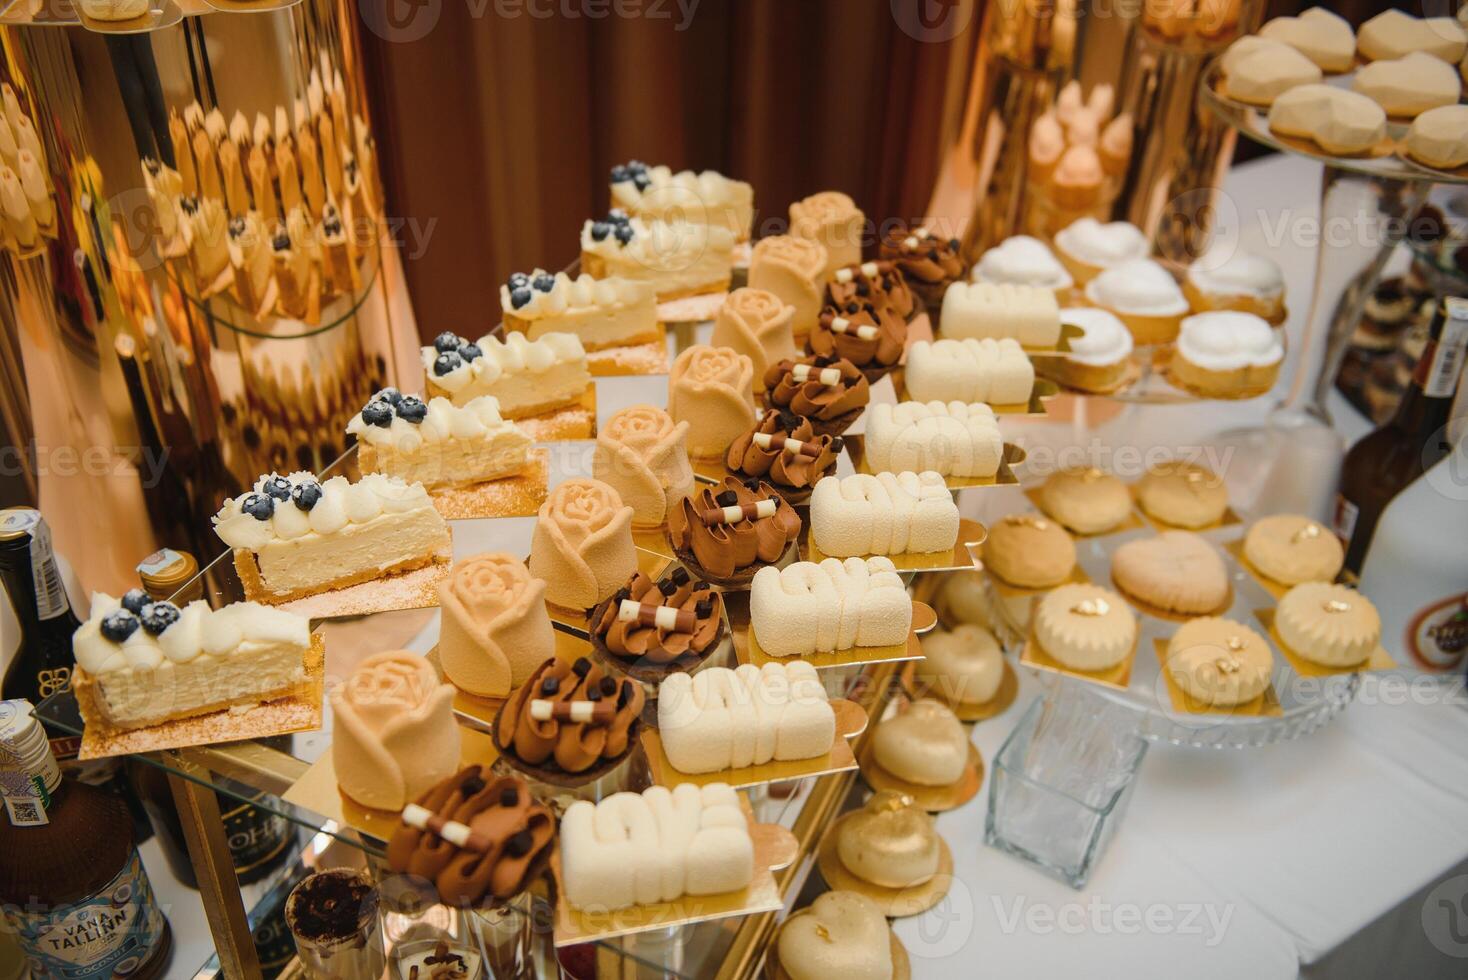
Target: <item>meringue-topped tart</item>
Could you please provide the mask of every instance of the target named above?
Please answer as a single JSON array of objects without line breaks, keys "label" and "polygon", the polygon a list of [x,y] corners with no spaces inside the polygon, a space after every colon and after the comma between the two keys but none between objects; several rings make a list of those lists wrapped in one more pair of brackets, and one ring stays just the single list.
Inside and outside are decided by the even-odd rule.
[{"label": "meringue-topped tart", "polygon": [[81,702],[95,706],[103,722],[117,729],[132,729],[230,708],[244,708],[289,695],[305,678],[304,658],[311,641],[306,618],[246,601],[213,610],[202,599],[180,608],[169,602],[154,602],[143,590],[133,589],[119,599],[101,592],[92,596],[90,616],[73,635],[73,652],[78,666],[72,685],[91,694]]},{"label": "meringue-topped tart", "polygon": [[435,397],[428,403],[390,388],[378,392],[348,424],[346,431],[359,439],[359,468],[366,473],[381,473],[430,487],[474,484],[516,475],[525,468],[532,439],[500,415],[495,397],[479,396],[458,407],[444,397]]},{"label": "meringue-topped tart", "polygon": [[1169,367],[1170,378],[1181,387],[1207,397],[1245,397],[1265,393],[1275,383],[1284,357],[1284,349],[1275,332],[1265,320],[1251,313],[1225,310],[1197,314],[1183,319],[1175,353]]},{"label": "meringue-topped tart", "polygon": [[1062,324],[1079,327],[1082,333],[1070,341],[1070,352],[1066,357],[1042,359],[1038,370],[1053,380],[1068,387],[1090,392],[1111,392],[1125,381],[1134,344],[1132,334],[1116,315],[1106,310],[1087,307],[1061,309],[1060,316]]},{"label": "meringue-topped tart", "polygon": [[1189,313],[1190,307],[1181,289],[1170,273],[1159,263],[1147,258],[1135,258],[1106,269],[1086,285],[1085,296],[1092,305],[1110,311],[1122,320],[1138,344],[1166,343],[1176,338],[1182,317]]},{"label": "meringue-topped tart", "polygon": [[575,334],[551,332],[532,340],[522,333],[510,332],[504,340],[488,335],[472,343],[449,331],[438,335],[431,346],[422,347],[422,359],[427,377],[427,392],[430,397],[443,395],[459,406],[486,394],[495,398],[503,418],[516,419],[542,414],[578,402],[591,384],[584,345]]},{"label": "meringue-topped tart", "polygon": [[1058,292],[1070,289],[1075,280],[1046,244],[1038,238],[1026,235],[1015,235],[987,250],[974,267],[971,278],[976,282],[1003,283],[1044,287]]},{"label": "meringue-topped tart", "polygon": [[272,473],[258,479],[253,490],[227,500],[212,520],[219,537],[235,551],[236,566],[247,581],[256,580],[265,602],[282,602],[446,560],[450,545],[449,531],[422,484],[380,474],[366,474],[355,484],[338,475],[320,483],[306,471],[284,476]]},{"label": "meringue-topped tart", "polygon": [[532,341],[554,331],[578,336],[586,350],[597,350],[652,341],[658,337],[657,304],[653,289],[649,283],[616,277],[596,279],[584,273],[574,279],[563,272],[552,275],[541,268],[529,273],[515,272],[500,289],[501,306],[507,329],[524,332]]},{"label": "meringue-topped tart", "polygon": [[1144,258],[1151,253],[1151,243],[1143,232],[1134,225],[1123,221],[1103,223],[1092,217],[1082,217],[1055,234],[1056,253],[1077,284],[1083,286],[1103,270],[1134,258]]}]

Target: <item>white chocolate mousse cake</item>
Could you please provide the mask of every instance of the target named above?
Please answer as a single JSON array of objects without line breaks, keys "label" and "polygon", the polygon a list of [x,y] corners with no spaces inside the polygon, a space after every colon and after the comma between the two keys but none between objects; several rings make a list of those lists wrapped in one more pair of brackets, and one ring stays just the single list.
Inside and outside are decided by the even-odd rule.
[{"label": "white chocolate mousse cake", "polygon": [[1086,535],[1106,533],[1120,526],[1132,513],[1132,498],[1125,484],[1114,475],[1094,467],[1082,466],[1062,469],[1052,474],[1040,488],[1038,502],[1045,513],[1075,533]]},{"label": "white chocolate mousse cake", "polygon": [[1092,217],[1082,217],[1056,233],[1054,241],[1056,254],[1071,274],[1078,286],[1083,286],[1102,271],[1133,258],[1146,258],[1151,252],[1151,244],[1144,233],[1134,225],[1123,221],[1103,223]]},{"label": "white chocolate mousse cake", "polygon": [[359,467],[363,473],[379,473],[432,487],[469,485],[516,475],[525,470],[532,439],[500,415],[495,397],[479,396],[458,407],[444,397],[435,397],[427,404],[415,396],[405,396],[392,387],[378,392],[347,425],[347,431],[359,440]]},{"label": "white chocolate mousse cake", "polygon": [[753,219],[753,188],[749,183],[733,179],[713,170],[672,172],[669,167],[661,165],[650,166],[640,161],[634,160],[613,167],[610,174],[610,194],[612,205],[632,216],[646,220],[670,221],[678,219],[701,224],[712,224],[727,228],[742,242],[750,238]]},{"label": "white chocolate mousse cake", "polygon": [[984,252],[970,276],[974,282],[1036,286],[1060,292],[1070,289],[1074,284],[1074,279],[1047,244],[1039,239],[1028,235],[1015,235]]},{"label": "white chocolate mousse cake", "polygon": [[1415,118],[1404,140],[1405,153],[1411,159],[1434,169],[1455,169],[1468,163],[1468,105],[1450,105],[1427,110]]},{"label": "white chocolate mousse cake", "polygon": [[1386,138],[1386,111],[1368,96],[1323,84],[1309,84],[1292,88],[1273,102],[1268,115],[1268,126],[1274,134],[1311,141],[1328,153],[1344,156],[1357,156],[1371,151]]},{"label": "white chocolate mousse cake", "polygon": [[900,780],[920,786],[935,787],[953,786],[962,778],[968,762],[969,740],[966,730],[950,708],[937,700],[924,698],[913,702],[897,714],[880,722],[873,733],[872,742],[873,758],[880,768]]},{"label": "white chocolate mousse cake", "polygon": [[944,475],[962,478],[993,478],[997,473],[1005,449],[993,410],[984,403],[906,401],[895,404],[884,402],[868,407],[865,442],[867,464],[873,472],[894,472],[932,470]]},{"label": "white chocolate mousse cake", "polygon": [[619,792],[598,802],[576,801],[566,810],[559,827],[562,883],[566,899],[573,908],[599,912],[675,901],[685,896],[698,897],[736,892],[748,886],[754,877],[754,850],[746,817],[733,788],[721,782],[702,787],[684,782],[671,791],[658,785],[639,793]]},{"label": "white chocolate mousse cake", "polygon": [[783,658],[862,647],[894,646],[906,642],[911,627],[912,603],[889,558],[825,559],[819,563],[795,562],[783,569],[764,567],[753,578],[749,603],[751,628],[766,655]]},{"label": "white chocolate mousse cake", "polygon": [[682,221],[646,221],[628,216],[626,212],[614,207],[603,220],[586,220],[581,233],[581,269],[599,279],[614,277],[651,283],[659,302],[729,289],[735,233],[723,226]]},{"label": "white chocolate mousse cake", "polygon": [[940,329],[945,337],[958,339],[1013,338],[1025,347],[1054,347],[1060,336],[1059,308],[1053,290],[1036,286],[956,282],[944,293]]},{"label": "white chocolate mousse cake", "polygon": [[1028,404],[1033,390],[1035,367],[1014,338],[980,339],[917,341],[909,345],[903,381],[908,397],[920,401],[939,401],[982,402],[994,405]]},{"label": "white chocolate mousse cake", "polygon": [[657,302],[652,286],[646,282],[616,277],[596,279],[584,273],[574,279],[563,272],[552,275],[541,268],[531,273],[513,273],[500,289],[501,307],[507,330],[525,333],[530,340],[537,340],[549,333],[569,333],[579,338],[584,348],[592,351],[656,341],[658,334]]},{"label": "white chocolate mousse cake", "polygon": [[933,471],[909,472],[823,477],[812,492],[810,515],[811,533],[815,546],[827,556],[838,557],[946,552],[957,543],[959,516],[957,506],[941,475]]},{"label": "white chocolate mousse cake", "polygon": [[1109,590],[1090,584],[1066,584],[1044,595],[1036,607],[1033,625],[1036,640],[1046,653],[1060,663],[1075,670],[1098,671],[1117,666],[1126,660],[1133,650],[1137,634],[1136,618],[1122,598]]},{"label": "white chocolate mousse cake", "polygon": [[1280,638],[1291,651],[1310,662],[1332,668],[1351,667],[1365,662],[1377,648],[1380,638],[1380,617],[1372,603],[1363,595],[1345,586],[1319,582],[1307,582],[1295,586],[1279,600],[1275,613],[1275,626]]},{"label": "white chocolate mousse cake", "polygon": [[845,816],[835,828],[837,856],[847,871],[866,882],[886,888],[898,889],[913,888],[929,881],[938,873],[942,850],[933,817],[917,806],[910,796],[885,789],[873,795],[860,810]]},{"label": "white chocolate mousse cake", "polygon": [[1229,595],[1228,572],[1215,547],[1204,538],[1189,531],[1169,530],[1154,537],[1134,539],[1123,544],[1112,553],[1111,578],[1123,592],[1157,608],[1182,614],[1202,614],[1216,612],[1227,603]]},{"label": "white chocolate mousse cake", "polygon": [[1269,645],[1261,635],[1249,628],[1228,619],[1206,617],[1192,620],[1180,626],[1168,642],[1164,667],[1177,686],[1190,697],[1204,704],[1216,707],[1233,707],[1250,701],[1262,694],[1270,682],[1273,660]]},{"label": "white chocolate mousse cake", "polygon": [[100,592],[92,596],[89,617],[73,635],[73,651],[77,665],[73,682],[84,710],[95,708],[101,718],[85,717],[117,729],[133,729],[226,709],[242,709],[289,695],[306,679],[304,656],[312,643],[306,618],[251,602],[234,603],[214,611],[202,599],[180,608],[167,601],[154,602],[143,590],[133,589],[119,599]]},{"label": "white chocolate mousse cake", "polygon": [[658,727],[664,751],[675,769],[683,773],[704,774],[777,762],[819,758],[830,752],[835,734],[835,717],[814,667],[798,659],[787,664],[767,663],[761,668],[746,664],[732,670],[714,666],[692,674],[682,672],[669,675],[659,686]]},{"label": "white chocolate mousse cake", "polygon": [[1269,106],[1287,91],[1303,85],[1319,83],[1323,76],[1320,67],[1295,48],[1280,41],[1256,37],[1238,39],[1225,55],[1223,85],[1224,93],[1232,99],[1258,106]]},{"label": "white chocolate mousse cake", "polygon": [[1251,313],[1220,309],[1183,318],[1174,355],[1168,367],[1169,378],[1176,385],[1203,397],[1238,398],[1257,396],[1268,391],[1275,384],[1284,356],[1283,347],[1274,330],[1265,320]]},{"label": "white chocolate mousse cake", "polygon": [[1457,104],[1463,83],[1456,66],[1422,52],[1414,52],[1401,58],[1373,62],[1361,68],[1352,80],[1353,90],[1372,99],[1394,118],[1413,118],[1429,109]]},{"label": "white chocolate mousse cake", "polygon": [[987,704],[997,695],[1004,673],[1004,658],[997,640],[990,630],[972,623],[960,623],[951,630],[936,630],[921,637],[920,642],[924,657],[917,662],[915,676],[922,686],[948,702],[969,705]]},{"label": "white chocolate mousse cake", "polygon": [[298,472],[285,477],[272,473],[258,479],[253,490],[226,501],[213,519],[216,534],[234,550],[236,567],[246,584],[256,583],[265,602],[277,603],[374,579],[446,560],[450,547],[449,530],[422,485],[379,474],[367,474],[354,484],[340,475],[319,483],[310,473]]},{"label": "white chocolate mousse cake", "polygon": [[1362,57],[1371,60],[1400,58],[1414,52],[1423,52],[1450,63],[1459,63],[1468,47],[1468,33],[1456,19],[1447,16],[1420,18],[1396,8],[1390,8],[1362,23],[1357,36],[1357,47]]},{"label": "white chocolate mousse cake", "polygon": [[1287,16],[1276,17],[1267,22],[1259,29],[1258,36],[1290,45],[1308,58],[1325,72],[1340,73],[1350,70],[1356,54],[1356,37],[1350,22],[1323,7],[1311,7],[1295,17]]},{"label": "white chocolate mousse cake", "polygon": [[432,346],[422,348],[422,359],[427,377],[427,396],[445,396],[458,406],[483,395],[495,397],[502,418],[520,419],[578,403],[591,383],[584,346],[576,335],[550,332],[533,341],[514,331],[504,341],[489,335],[471,343],[450,331],[437,335]]},{"label": "white chocolate mousse cake", "polygon": [[1291,586],[1304,582],[1332,582],[1340,572],[1345,557],[1339,537],[1312,519],[1298,514],[1276,514],[1259,519],[1250,527],[1243,544],[1243,556],[1262,574],[1275,581]]}]

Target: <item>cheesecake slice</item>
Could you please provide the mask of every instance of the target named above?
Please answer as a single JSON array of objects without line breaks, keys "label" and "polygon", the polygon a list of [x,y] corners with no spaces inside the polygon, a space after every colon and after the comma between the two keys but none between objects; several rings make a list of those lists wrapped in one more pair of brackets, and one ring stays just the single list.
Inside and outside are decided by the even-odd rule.
[{"label": "cheesecake slice", "polygon": [[363,473],[379,473],[429,487],[460,486],[485,482],[519,474],[525,468],[532,439],[511,422],[502,418],[494,396],[479,396],[458,407],[444,397],[435,397],[428,403],[390,388],[379,391],[347,425],[347,432],[358,438],[358,464]]},{"label": "cheesecake slice", "polygon": [[214,611],[201,599],[181,609],[170,602],[153,602],[145,592],[134,589],[119,599],[103,593],[93,594],[89,619],[74,632],[73,650],[77,666],[72,682],[87,723],[99,720],[116,729],[132,729],[221,710],[245,708],[292,694],[306,679],[305,656],[312,643],[306,618],[251,602],[235,603]]},{"label": "cheesecake slice", "polygon": [[252,491],[227,500],[213,519],[217,535],[234,550],[235,563],[248,592],[257,593],[264,602],[279,603],[451,559],[447,524],[435,509],[423,485],[380,474],[366,474],[355,484],[338,475],[320,483],[310,473],[298,472],[285,477],[273,473],[260,478]]},{"label": "cheesecake slice", "polygon": [[581,269],[599,279],[616,277],[652,283],[659,303],[692,295],[724,291],[730,287],[735,233],[723,226],[682,221],[646,221],[628,216],[624,210],[613,208],[604,220],[586,220],[581,233]]},{"label": "cheesecake slice", "polygon": [[596,279],[584,273],[574,280],[565,273],[552,274],[537,268],[532,274],[514,273],[500,289],[501,303],[506,330],[524,333],[532,341],[552,332],[564,332],[577,336],[587,351],[652,342],[658,340],[657,299],[650,283],[616,277]]},{"label": "cheesecake slice", "polygon": [[675,173],[667,166],[653,166],[634,160],[612,168],[610,178],[610,196],[613,205],[638,218],[665,221],[680,219],[701,224],[715,224],[732,230],[740,242],[750,239],[753,217],[753,188],[749,183],[733,179],[711,170],[696,172],[688,170]]},{"label": "cheesecake slice", "polygon": [[432,346],[422,348],[422,359],[427,376],[427,394],[431,397],[445,397],[458,406],[485,395],[496,398],[502,418],[517,419],[546,413],[578,402],[591,384],[584,346],[576,335],[567,333],[547,333],[534,341],[514,331],[503,341],[488,335],[472,343],[450,331],[437,335]]}]

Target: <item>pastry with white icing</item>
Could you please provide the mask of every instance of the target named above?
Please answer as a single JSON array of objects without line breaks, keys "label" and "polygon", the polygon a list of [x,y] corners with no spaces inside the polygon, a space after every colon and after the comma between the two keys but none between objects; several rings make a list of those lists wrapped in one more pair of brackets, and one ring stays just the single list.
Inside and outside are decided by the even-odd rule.
[{"label": "pastry with white icing", "polygon": [[551,274],[541,268],[530,273],[514,272],[500,288],[501,308],[507,330],[523,333],[532,341],[551,333],[567,333],[578,337],[587,351],[654,341],[658,336],[657,300],[652,286],[648,282],[614,277],[596,279],[584,273],[573,279],[563,272]]},{"label": "pastry with white icing", "polygon": [[1457,105],[1462,83],[1456,66],[1419,51],[1397,59],[1375,61],[1361,68],[1352,80],[1352,89],[1376,102],[1392,118],[1413,118],[1429,109]]},{"label": "pastry with white icing", "polygon": [[1226,604],[1229,594],[1228,573],[1216,549],[1205,538],[1188,531],[1168,530],[1154,537],[1134,539],[1117,548],[1111,559],[1111,577],[1121,590],[1154,607],[1176,613],[1199,614],[1215,612]]},{"label": "pastry with white icing", "polygon": [[924,657],[916,663],[916,677],[922,687],[946,701],[967,705],[982,705],[992,701],[998,691],[1004,675],[1004,659],[997,640],[987,628],[971,623],[960,623],[950,631],[938,629],[919,638]]},{"label": "pastry with white icing", "polygon": [[1292,652],[1313,663],[1332,668],[1344,668],[1361,664],[1369,658],[1379,644],[1381,623],[1378,612],[1366,596],[1344,586],[1319,582],[1307,582],[1295,586],[1279,600],[1275,613],[1275,624],[1279,637]]},{"label": "pastry with white icing", "polygon": [[1362,57],[1372,61],[1399,58],[1415,52],[1423,52],[1446,62],[1457,64],[1468,49],[1468,33],[1458,21],[1451,17],[1418,18],[1398,8],[1389,8],[1361,25],[1357,37],[1357,47]]},{"label": "pastry with white icing", "polygon": [[819,243],[825,248],[827,260],[823,275],[826,279],[839,268],[861,263],[862,244],[866,223],[865,215],[848,195],[838,191],[824,191],[791,203],[789,208],[790,234]]},{"label": "pastry with white icing", "polygon": [[689,455],[697,459],[722,458],[732,442],[751,427],[755,419],[753,364],[749,357],[731,348],[693,344],[678,355],[671,368],[668,383],[668,413],[675,422],[688,424],[687,447]]},{"label": "pastry with white icing", "polygon": [[873,901],[855,892],[838,890],[821,894],[808,908],[789,917],[780,929],[776,944],[779,965],[792,980],[831,980],[834,976],[847,980],[892,980],[894,974],[890,928],[882,911]]},{"label": "pastry with white icing", "polygon": [[1207,617],[1192,620],[1180,626],[1169,640],[1163,666],[1177,686],[1192,699],[1214,707],[1232,707],[1252,701],[1264,692],[1270,681],[1273,659],[1269,645],[1258,632],[1229,619]]},{"label": "pastry with white icing", "polygon": [[1296,17],[1284,16],[1271,19],[1259,29],[1258,36],[1290,45],[1311,60],[1324,72],[1336,74],[1348,71],[1354,62],[1356,47],[1355,32],[1348,21],[1324,7],[1311,7]]},{"label": "pastry with white icing", "polygon": [[404,395],[391,388],[380,391],[348,423],[346,431],[358,439],[360,470],[365,473],[381,473],[429,487],[468,485],[518,475],[526,466],[532,439],[515,425],[500,416],[497,401],[491,396],[480,396],[458,407],[442,396],[431,399],[426,406],[418,397]]},{"label": "pastry with white icing", "polygon": [[581,231],[581,268],[596,279],[614,277],[651,283],[659,303],[687,296],[725,291],[729,289],[735,233],[723,225],[694,223],[686,220],[662,221],[628,217],[627,213],[614,207],[603,220],[586,220]]},{"label": "pastry with white icing", "polygon": [[1092,217],[1081,217],[1055,234],[1054,242],[1057,256],[1066,267],[1078,286],[1083,286],[1102,271],[1133,258],[1142,258],[1151,254],[1151,243],[1140,229],[1128,222],[1118,221],[1103,223]]},{"label": "pastry with white icing", "polygon": [[1116,315],[1106,310],[1087,307],[1077,307],[1060,310],[1061,323],[1079,328],[1081,335],[1070,339],[1070,351],[1063,357],[1042,359],[1039,366],[1040,373],[1064,386],[1086,392],[1111,392],[1125,381],[1135,342],[1132,334]]},{"label": "pastry with white icing", "polygon": [[133,729],[230,708],[245,708],[290,695],[306,678],[304,658],[311,642],[307,619],[253,602],[234,603],[215,610],[200,599],[180,608],[168,601],[155,602],[143,590],[133,589],[119,599],[101,592],[92,594],[89,618],[73,633],[72,648],[76,663],[72,678],[73,689],[89,694],[78,699],[86,717],[94,708],[103,724],[118,729]]},{"label": "pastry with white icing", "polygon": [[686,445],[689,426],[687,421],[676,422],[664,411],[651,405],[634,405],[620,411],[611,417],[598,433],[592,461],[594,477],[613,488],[625,503],[633,509],[633,524],[646,527],[664,526],[673,507],[694,491],[694,478]]},{"label": "pastry with white icing", "polygon": [[1060,334],[1059,310],[1053,290],[1041,287],[1009,284],[969,283],[960,281],[953,283],[944,294],[941,317],[941,331],[945,337],[954,339],[1013,338],[1023,346],[1041,348],[1055,346]]},{"label": "pastry with white icing", "polygon": [[912,603],[889,558],[826,558],[819,563],[795,562],[782,569],[767,566],[754,575],[749,602],[751,628],[767,655],[784,658],[863,647],[895,646],[906,642],[911,627]]},{"label": "pastry with white icing", "polygon": [[1137,483],[1135,491],[1138,504],[1148,515],[1165,524],[1195,529],[1218,523],[1224,517],[1228,504],[1228,494],[1222,478],[1207,468],[1200,465],[1174,461],[1165,461],[1152,466]]},{"label": "pastry with white icing", "polygon": [[981,402],[993,405],[1027,405],[1033,391],[1035,368],[1017,340],[1011,338],[917,340],[907,348],[904,380],[907,396],[916,401]]},{"label": "pastry with white icing", "polygon": [[1297,87],[1284,94],[1271,105],[1268,121],[1272,133],[1311,141],[1327,152],[1342,156],[1353,156],[1366,153],[1376,147],[1386,136],[1386,111],[1366,95],[1322,84],[1311,84]]},{"label": "pastry with white icing", "polygon": [[991,478],[996,475],[1004,452],[1004,445],[993,410],[984,403],[906,401],[896,404],[884,402],[869,407],[866,419],[865,447],[867,464],[873,472],[934,471],[946,476],[965,478]]},{"label": "pastry with white icing", "polygon": [[913,702],[897,714],[879,723],[872,737],[873,758],[879,767],[900,780],[920,786],[937,787],[953,786],[961,780],[968,762],[969,740],[966,730],[950,708],[937,700],[925,698]]},{"label": "pastry with white icing", "polygon": [[533,341],[518,332],[509,333],[504,341],[489,335],[471,343],[450,331],[437,336],[432,345],[421,348],[421,357],[427,377],[427,396],[444,396],[459,406],[485,394],[494,397],[504,418],[518,419],[540,414],[580,402],[591,382],[585,351],[580,339],[572,334],[549,333]]},{"label": "pastry with white icing", "polygon": [[259,478],[251,491],[225,501],[212,523],[221,540],[234,550],[235,565],[244,579],[256,583],[264,601],[278,603],[447,560],[450,543],[448,528],[422,484],[370,472],[354,483],[339,475],[319,483],[311,473],[297,472],[285,477],[272,473]]},{"label": "pastry with white icing", "polygon": [[1070,467],[1053,473],[1040,488],[1039,503],[1045,513],[1077,534],[1091,535],[1105,533],[1118,527],[1132,513],[1132,498],[1125,485],[1115,476],[1094,467]]},{"label": "pastry with white icing", "polygon": [[1442,170],[1456,169],[1468,163],[1468,105],[1449,105],[1427,110],[1415,118],[1404,140],[1405,153],[1410,158],[1429,167]]},{"label": "pastry with white icing", "polygon": [[746,664],[734,669],[710,667],[693,674],[681,672],[671,674],[659,685],[658,727],[662,745],[674,769],[681,773],[704,774],[779,762],[818,758],[830,753],[835,733],[835,717],[814,667],[798,659],[787,664],[767,663],[762,668]]},{"label": "pastry with white icing", "polygon": [[1071,288],[1074,282],[1073,278],[1049,247],[1042,240],[1026,235],[1015,235],[984,252],[970,276],[974,282],[1036,286],[1060,292]]},{"label": "pastry with white icing", "polygon": [[1183,319],[1174,355],[1168,367],[1168,377],[1175,385],[1203,397],[1235,398],[1254,397],[1269,390],[1277,378],[1285,353],[1274,330],[1266,321],[1251,313],[1223,310],[1197,314]]},{"label": "pastry with white icing", "polygon": [[640,161],[634,160],[612,168],[610,176],[610,195],[612,204],[632,216],[646,220],[669,221],[679,219],[695,223],[717,225],[731,230],[739,241],[747,241],[750,237],[753,215],[753,188],[749,183],[733,179],[713,170],[673,172],[669,167],[661,165],[650,166]]},{"label": "pastry with white icing", "polygon": [[1284,301],[1285,286],[1282,273],[1277,264],[1266,257],[1234,247],[1220,246],[1204,254],[1189,265],[1183,284],[1184,292],[1194,311],[1233,310],[1254,314],[1277,326],[1283,322],[1285,314]]},{"label": "pastry with white icing", "polygon": [[837,557],[947,552],[957,543],[959,520],[958,508],[941,475],[932,471],[829,476],[818,482],[811,497],[810,522],[814,545],[825,555]]},{"label": "pastry with white icing", "polygon": [[1302,515],[1276,514],[1259,519],[1250,528],[1244,540],[1243,555],[1256,570],[1274,581],[1289,585],[1312,581],[1332,582],[1340,572],[1344,556],[1340,539],[1316,521]]},{"label": "pastry with white icing", "polygon": [[1121,597],[1115,593],[1096,585],[1072,583],[1058,587],[1045,595],[1034,610],[1033,627],[1036,642],[1052,658],[1071,669],[1083,671],[1100,671],[1122,664],[1132,654],[1137,635],[1136,617]]},{"label": "pastry with white icing", "polygon": [[685,896],[697,897],[734,893],[748,886],[754,876],[754,850],[747,819],[734,790],[723,782],[701,787],[684,782],[671,791],[658,785],[639,793],[619,792],[596,803],[580,800],[568,807],[559,825],[561,876],[566,900],[575,908],[599,912],[675,901]]},{"label": "pastry with white icing", "polygon": [[[1224,60],[1223,94],[1232,99],[1258,106],[1269,106],[1284,93],[1297,87],[1320,82],[1323,76],[1321,68],[1289,44],[1256,37],[1239,53]],[[1246,38],[1234,43],[1240,46]]]},{"label": "pastry with white icing", "polygon": [[843,818],[835,828],[837,856],[846,870],[860,879],[885,888],[902,889],[916,887],[929,881],[937,874],[941,855],[940,839],[932,817],[915,804],[911,797],[891,791],[882,791],[873,795],[860,810]]},{"label": "pastry with white icing", "polygon": [[1086,285],[1086,297],[1091,304],[1114,313],[1127,326],[1137,344],[1166,343],[1176,338],[1181,320],[1189,311],[1189,305],[1177,282],[1165,268],[1151,259],[1136,258],[1107,269]]}]

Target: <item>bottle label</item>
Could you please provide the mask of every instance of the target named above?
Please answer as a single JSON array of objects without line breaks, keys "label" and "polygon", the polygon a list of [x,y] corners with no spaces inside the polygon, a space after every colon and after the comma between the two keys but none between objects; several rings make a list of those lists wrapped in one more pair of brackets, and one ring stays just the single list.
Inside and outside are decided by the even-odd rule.
[{"label": "bottle label", "polygon": [[1406,630],[1405,645],[1416,664],[1424,670],[1437,671],[1449,671],[1457,669],[1463,662],[1468,648],[1468,593],[1444,597],[1426,606],[1413,615]]},{"label": "bottle label", "polygon": [[37,511],[11,512],[8,529],[16,528],[16,518],[29,525],[26,529],[31,537],[29,551],[38,615],[41,620],[48,620],[65,613],[71,608],[55,561],[48,527]]},{"label": "bottle label", "polygon": [[1333,528],[1336,534],[1344,544],[1349,544],[1359,516],[1359,507],[1342,495],[1337,494],[1333,518]]},{"label": "bottle label", "polygon": [[60,980],[88,980],[126,976],[134,972],[145,963],[161,941],[164,924],[135,848],[117,875],[105,888],[84,900],[46,911],[11,905],[4,906],[5,921],[27,955],[32,975]]},{"label": "bottle label", "polygon": [[182,560],[182,556],[172,549],[162,548],[143,559],[136,567],[136,571],[141,575],[156,575],[173,566]]},{"label": "bottle label", "polygon": [[283,851],[289,842],[293,825],[282,816],[248,804],[240,804],[221,813],[227,840],[237,874],[244,874],[272,861]]},{"label": "bottle label", "polygon": [[1456,391],[1457,381],[1464,359],[1465,346],[1468,346],[1468,320],[1452,317],[1443,324],[1440,338],[1423,350],[1422,361],[1425,371],[1420,378],[1424,394],[1431,398],[1451,398]]}]

